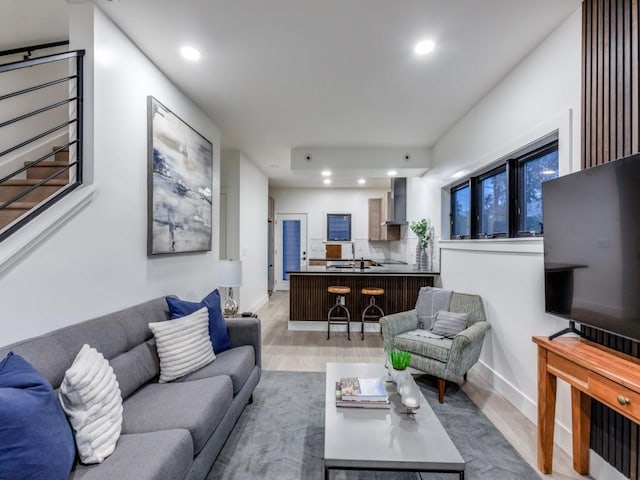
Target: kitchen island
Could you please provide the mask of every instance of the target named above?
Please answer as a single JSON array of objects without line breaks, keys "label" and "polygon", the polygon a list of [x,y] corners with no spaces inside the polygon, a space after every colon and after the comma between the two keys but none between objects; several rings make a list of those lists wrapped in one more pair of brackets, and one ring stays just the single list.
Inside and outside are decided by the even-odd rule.
[{"label": "kitchen island", "polygon": [[361,289],[367,287],[384,288],[385,294],[381,297],[376,298],[376,303],[388,314],[414,309],[419,290],[422,286],[433,286],[435,277],[440,274],[436,272],[419,271],[415,267],[404,264],[387,264],[362,269],[344,265],[336,266],[316,266],[302,267],[298,270],[286,272],[290,275],[290,321],[327,321],[327,313],[330,307],[335,301],[335,297],[327,292],[327,287],[331,285],[343,285],[351,288],[351,293],[346,296],[346,305],[350,312],[352,322],[360,322],[362,310],[369,303],[369,297],[361,294]]}]

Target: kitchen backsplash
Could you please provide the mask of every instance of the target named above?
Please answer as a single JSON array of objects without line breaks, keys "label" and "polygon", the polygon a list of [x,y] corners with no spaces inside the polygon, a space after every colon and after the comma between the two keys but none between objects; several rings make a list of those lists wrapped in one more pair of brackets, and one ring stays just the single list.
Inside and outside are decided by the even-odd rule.
[{"label": "kitchen backsplash", "polygon": [[[415,237],[398,241],[390,242],[371,242],[367,239],[355,239],[355,257],[378,260],[387,259],[401,261],[411,265],[416,263],[415,253],[418,240]],[[322,239],[310,239],[309,246],[308,258],[319,259],[325,258],[326,241]],[[430,246],[427,252],[430,258],[431,271],[439,271],[439,260],[440,258],[437,238],[434,245]],[[342,259],[353,259],[352,248],[352,242],[327,242],[333,244],[342,244]]]}]

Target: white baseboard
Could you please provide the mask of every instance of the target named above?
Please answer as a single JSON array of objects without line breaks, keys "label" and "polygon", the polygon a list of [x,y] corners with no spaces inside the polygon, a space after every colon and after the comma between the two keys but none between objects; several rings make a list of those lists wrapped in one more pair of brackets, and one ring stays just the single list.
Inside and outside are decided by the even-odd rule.
[{"label": "white baseboard", "polygon": [[[475,372],[491,385],[494,390],[502,395],[533,423],[537,425],[537,403],[522,392],[503,377],[488,366],[484,362],[480,361],[473,367]],[[572,447],[572,436],[570,428],[556,420],[555,425],[555,436],[554,440],[557,445],[571,455]]]},{"label": "white baseboard", "polygon": [[[288,331],[318,331],[327,332],[327,321],[288,321]],[[365,332],[380,332],[380,327],[374,323],[365,323]],[[362,322],[352,321],[350,329],[352,333],[361,331],[361,326]],[[331,332],[347,332],[346,325],[331,325]]]},{"label": "white baseboard", "polygon": [[[491,385],[494,390],[502,395],[511,403],[533,423],[537,425],[537,403],[532,399],[528,397],[499,374],[489,367],[484,362],[480,361],[473,368],[474,372],[480,376]],[[610,465],[601,457],[591,449],[590,454],[590,476],[595,479],[606,480],[628,480],[625,476]],[[572,435],[571,428],[564,425],[556,420],[555,425],[555,443],[566,452],[570,457],[572,454]]]},{"label": "white baseboard", "polygon": [[269,301],[269,295],[265,293],[262,297],[261,297],[253,304],[249,310],[249,311],[254,312],[255,312],[263,306],[267,304]]}]

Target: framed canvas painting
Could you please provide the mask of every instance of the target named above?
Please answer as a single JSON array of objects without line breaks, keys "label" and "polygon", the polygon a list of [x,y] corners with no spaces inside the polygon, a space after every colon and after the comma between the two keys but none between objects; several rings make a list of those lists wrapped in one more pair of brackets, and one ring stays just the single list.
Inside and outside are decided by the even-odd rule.
[{"label": "framed canvas painting", "polygon": [[189,252],[208,251],[212,250],[212,202],[213,148],[212,144],[156,99],[149,95],[148,103],[148,255],[157,255]]}]

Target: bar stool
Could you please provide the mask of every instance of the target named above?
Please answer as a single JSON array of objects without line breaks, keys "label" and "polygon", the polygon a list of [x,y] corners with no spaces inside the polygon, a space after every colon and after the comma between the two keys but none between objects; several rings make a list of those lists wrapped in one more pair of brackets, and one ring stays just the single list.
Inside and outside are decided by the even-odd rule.
[{"label": "bar stool", "polygon": [[328,322],[327,341],[330,337],[330,330],[331,324],[347,324],[347,330],[348,340],[350,340],[350,313],[345,305],[345,295],[350,293],[351,291],[350,287],[346,286],[330,286],[327,288],[328,294],[336,294],[335,304],[328,310]]},{"label": "bar stool", "polygon": [[[385,315],[383,311],[375,302],[376,296],[384,295],[385,291],[383,288],[363,288],[361,291],[362,295],[370,296],[369,304],[362,310],[362,319],[361,340],[364,340],[364,329],[365,323],[379,323],[380,318]],[[380,326],[380,332],[382,336],[382,330]]]}]

